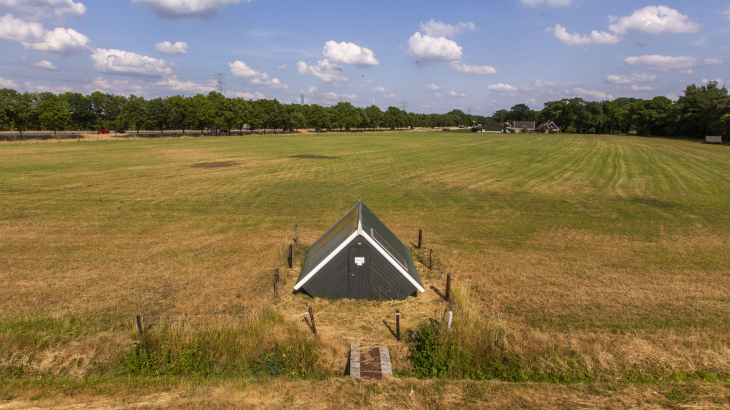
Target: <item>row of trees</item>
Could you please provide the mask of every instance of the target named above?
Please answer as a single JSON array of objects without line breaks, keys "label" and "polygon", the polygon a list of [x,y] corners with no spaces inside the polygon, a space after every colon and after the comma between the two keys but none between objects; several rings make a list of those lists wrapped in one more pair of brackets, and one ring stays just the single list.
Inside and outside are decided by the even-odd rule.
[{"label": "row of trees", "polygon": [[20,93],[14,90],[2,89],[0,93],[0,129],[5,130],[15,129],[21,132],[25,130],[95,130],[100,128],[138,130],[202,130],[210,128],[240,129],[246,124],[253,128],[363,128],[416,126],[431,127],[454,126],[478,121],[485,122],[487,118],[480,116],[469,116],[458,110],[445,114],[419,114],[406,112],[396,107],[389,107],[384,111],[375,105],[364,108],[355,107],[346,101],[329,107],[315,105],[282,104],[276,100],[262,100],[251,101],[240,98],[228,98],[216,92],[211,92],[207,95],[198,94],[192,97],[174,96],[148,100],[133,95],[127,97],[97,92],[87,95],[70,92],[58,95],[50,93]]},{"label": "row of trees", "polygon": [[276,100],[262,100],[251,101],[240,98],[228,98],[216,92],[191,97],[175,96],[148,100],[133,95],[127,97],[97,92],[86,95],[70,92],[58,95],[50,93],[22,93],[9,89],[0,89],[0,129],[21,131],[28,130],[95,130],[100,128],[138,130],[203,130],[209,128],[241,129],[246,124],[253,128],[314,128],[445,127],[476,123],[526,121],[542,122],[553,121],[565,132],[595,133],[634,132],[640,135],[657,135],[702,137],[706,135],[727,135],[730,130],[730,98],[725,87],[719,88],[715,81],[703,86],[689,85],[676,103],[665,97],[656,97],[650,100],[619,98],[612,101],[593,102],[577,98],[546,102],[542,110],[534,111],[524,104],[515,105],[509,110],[499,110],[490,117],[468,115],[458,109],[445,114],[422,114],[410,113],[392,106],[383,111],[374,105],[362,109],[344,101],[329,107],[317,105],[282,104]]}]

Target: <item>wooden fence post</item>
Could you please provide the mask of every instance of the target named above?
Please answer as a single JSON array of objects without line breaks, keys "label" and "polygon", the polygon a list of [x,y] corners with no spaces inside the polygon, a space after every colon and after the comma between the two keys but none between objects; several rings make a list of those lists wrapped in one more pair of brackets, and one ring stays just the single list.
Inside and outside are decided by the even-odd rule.
[{"label": "wooden fence post", "polygon": [[275,296],[279,297],[279,283],[280,279],[279,268],[275,269],[274,278],[274,284]]},{"label": "wooden fence post", "polygon": [[429,256],[429,270],[432,270],[433,264],[433,251],[434,250],[430,249]]},{"label": "wooden fence post", "polygon": [[317,335],[317,333],[315,321],[312,307],[309,307],[308,311],[309,313],[312,326],[312,328],[314,335]]},{"label": "wooden fence post", "polygon": [[294,241],[296,246],[298,247],[299,245],[299,234],[298,225],[295,225],[295,237]]},{"label": "wooden fence post", "polygon": [[446,288],[445,295],[445,299],[447,302],[451,302],[451,278],[451,273],[448,273],[447,276]]},{"label": "wooden fence post", "polygon": [[423,230],[419,229],[418,244],[418,249],[421,249],[422,243],[422,231]]},{"label": "wooden fence post", "polygon": [[143,337],[143,328],[142,324],[141,317],[140,315],[136,315],[136,324],[140,339]]},{"label": "wooden fence post", "polygon": [[398,309],[396,311],[396,333],[397,341],[400,341],[400,313]]},{"label": "wooden fence post", "polygon": [[290,243],[289,250],[288,262],[289,268],[292,268],[293,266],[293,247]]}]

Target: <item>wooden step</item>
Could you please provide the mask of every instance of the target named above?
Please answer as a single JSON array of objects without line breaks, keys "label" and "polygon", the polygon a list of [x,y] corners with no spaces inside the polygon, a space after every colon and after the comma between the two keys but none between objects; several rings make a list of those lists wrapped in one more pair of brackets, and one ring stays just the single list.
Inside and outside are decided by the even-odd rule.
[{"label": "wooden step", "polygon": [[351,344],[350,365],[350,375],[353,377],[368,380],[380,380],[388,377],[392,377],[392,370],[389,352],[387,347],[382,347],[370,345],[361,345],[355,343]]}]

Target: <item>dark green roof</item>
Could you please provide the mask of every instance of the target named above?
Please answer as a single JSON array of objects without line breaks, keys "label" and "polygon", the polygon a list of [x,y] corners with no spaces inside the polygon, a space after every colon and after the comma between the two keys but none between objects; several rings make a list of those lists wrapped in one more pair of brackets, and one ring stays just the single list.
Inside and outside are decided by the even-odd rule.
[{"label": "dark green roof", "polygon": [[358,224],[362,225],[362,232],[372,238],[375,232],[381,238],[375,240],[379,242],[384,241],[388,244],[382,247],[389,253],[395,252],[398,256],[392,255],[394,259],[404,262],[408,275],[422,287],[423,286],[412,257],[409,248],[404,244],[397,237],[363,202],[360,201],[351,209],[333,226],[310,247],[307,258],[297,281],[298,285],[306,277],[353,234],[358,231]]}]

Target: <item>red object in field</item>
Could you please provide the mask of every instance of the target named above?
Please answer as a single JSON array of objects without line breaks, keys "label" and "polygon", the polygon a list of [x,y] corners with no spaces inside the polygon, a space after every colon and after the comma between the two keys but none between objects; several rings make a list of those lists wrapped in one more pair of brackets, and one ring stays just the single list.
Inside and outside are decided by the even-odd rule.
[{"label": "red object in field", "polygon": [[107,134],[111,133],[107,130],[102,129],[98,130],[98,134]]}]

